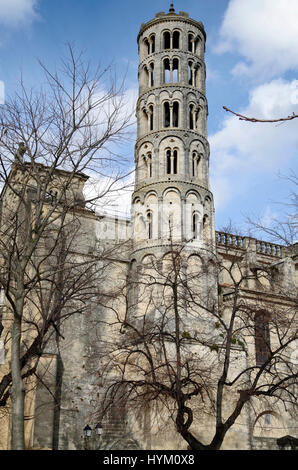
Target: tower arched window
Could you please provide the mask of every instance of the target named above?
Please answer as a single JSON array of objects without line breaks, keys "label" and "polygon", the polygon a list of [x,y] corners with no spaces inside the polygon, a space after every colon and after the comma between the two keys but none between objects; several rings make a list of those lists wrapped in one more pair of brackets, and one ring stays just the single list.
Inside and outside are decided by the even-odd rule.
[{"label": "tower arched window", "polygon": [[155,51],[155,36],[154,34],[150,36],[151,54],[152,53],[156,52]]},{"label": "tower arched window", "polygon": [[152,86],[150,87],[154,86],[154,64],[153,61],[150,65],[150,72],[149,76],[150,76],[149,82],[149,86]]},{"label": "tower arched window", "polygon": [[144,41],[147,51],[148,56],[150,53],[150,44],[148,40],[149,39],[145,39]]},{"label": "tower arched window", "polygon": [[152,156],[150,152],[147,157],[147,175],[150,179],[152,176]]},{"label": "tower arched window", "polygon": [[141,126],[142,134],[144,134],[148,132],[148,117],[146,109],[144,108],[141,113]]},{"label": "tower arched window", "polygon": [[146,87],[149,85],[149,72],[147,66],[144,66],[143,68],[143,72],[144,82],[143,82]]},{"label": "tower arched window", "polygon": [[163,62],[163,79],[164,83],[169,83],[170,81],[170,62],[168,58],[165,58]]},{"label": "tower arched window", "polygon": [[179,49],[180,47],[180,32],[178,31],[174,31],[173,34],[173,48],[175,49]]},{"label": "tower arched window", "polygon": [[194,35],[192,34],[188,34],[188,51],[194,53]]},{"label": "tower arched window", "polygon": [[150,105],[149,108],[149,131],[153,131],[154,127],[154,112],[153,105]]},{"label": "tower arched window", "polygon": [[254,317],[255,335],[256,366],[261,366],[269,359],[270,355],[270,344],[269,315],[267,312],[257,312]]},{"label": "tower arched window", "polygon": [[173,61],[172,79],[173,82],[178,82],[179,80],[179,60],[176,58],[174,58]]},{"label": "tower arched window", "polygon": [[192,155],[192,175],[193,177],[197,177],[199,176],[199,172],[200,156],[196,153],[198,152],[193,152]]},{"label": "tower arched window", "polygon": [[166,152],[166,160],[167,174],[177,174],[178,170],[178,153],[177,149],[171,150],[173,149],[167,149]]},{"label": "tower arched window", "polygon": [[163,62],[163,82],[166,83],[174,82],[178,82],[179,78],[179,59],[175,58],[171,61],[170,62],[169,58],[165,58]]},{"label": "tower arched window", "polygon": [[167,31],[163,33],[163,48],[166,49],[170,49],[171,41],[171,37],[170,32]]},{"label": "tower arched window", "polygon": [[192,231],[193,239],[199,238],[198,237],[198,213],[194,212],[192,214]]},{"label": "tower arched window", "polygon": [[194,106],[195,105],[191,104],[189,106],[189,127],[192,131],[194,128]]},{"label": "tower arched window", "polygon": [[167,174],[171,174],[171,150],[167,150],[166,153],[166,158],[167,170]]},{"label": "tower arched window", "polygon": [[173,127],[179,127],[179,102],[175,101],[173,104]]},{"label": "tower arched window", "polygon": [[173,174],[177,174],[178,160],[178,154],[177,150],[174,150],[173,153]]},{"label": "tower arched window", "polygon": [[164,127],[170,127],[170,107],[169,102],[165,102],[164,105]]},{"label": "tower arched window", "polygon": [[188,63],[188,81],[189,85],[193,86],[194,84],[194,72],[193,63],[194,62],[190,61]]},{"label": "tower arched window", "polygon": [[153,215],[151,211],[148,211],[147,214],[147,233],[148,239],[152,239],[153,237]]}]

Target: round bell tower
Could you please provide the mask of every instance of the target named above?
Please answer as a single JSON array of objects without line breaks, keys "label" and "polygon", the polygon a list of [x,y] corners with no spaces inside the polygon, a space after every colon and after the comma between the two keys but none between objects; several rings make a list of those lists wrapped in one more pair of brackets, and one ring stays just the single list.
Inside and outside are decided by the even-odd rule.
[{"label": "round bell tower", "polygon": [[133,243],[133,258],[140,260],[147,254],[162,252],[171,243],[188,243],[190,249],[196,251],[201,248],[213,246],[215,242],[213,197],[209,187],[209,147],[206,127],[208,110],[205,89],[206,71],[204,57],[206,35],[202,23],[191,19],[186,12],[176,13],[172,3],[168,14],[158,12],[151,21],[142,24],[137,38],[140,58],[138,74],[139,94],[136,110],[138,129],[135,150],[135,162],[136,170],[134,191],[132,199]]}]

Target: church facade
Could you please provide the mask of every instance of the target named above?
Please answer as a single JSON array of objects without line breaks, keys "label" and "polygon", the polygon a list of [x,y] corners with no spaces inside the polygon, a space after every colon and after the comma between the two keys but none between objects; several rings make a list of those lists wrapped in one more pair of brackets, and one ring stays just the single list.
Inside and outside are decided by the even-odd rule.
[{"label": "church facade", "polygon": [[[202,356],[215,365],[217,355],[224,354],[221,325],[231,314],[236,285],[241,287],[238,293],[238,312],[257,310],[261,314],[243,328],[254,333],[235,336],[232,342],[232,369],[230,383],[243,370],[249,371],[256,366],[261,367],[268,358],[269,342],[272,351],[277,339],[268,326],[274,315],[292,314],[295,303],[298,264],[297,245],[287,247],[246,236],[215,231],[213,195],[209,183],[209,162],[210,154],[207,132],[208,106],[205,87],[206,69],[204,58],[206,35],[203,24],[191,18],[184,12],[176,13],[172,5],[168,13],[157,13],[153,19],[141,26],[138,36],[139,64],[139,95],[136,108],[137,124],[137,139],[135,147],[135,180],[130,221],[110,216],[98,216],[82,209],[80,216],[89,234],[85,249],[88,256],[103,246],[120,245],[119,251],[111,251],[109,264],[102,281],[106,295],[115,291],[115,285],[125,284],[129,276],[134,285],[127,297],[128,310],[123,300],[115,300],[112,308],[91,303],[89,315],[71,317],[63,326],[64,340],[50,346],[40,361],[44,379],[28,395],[27,405],[26,440],[28,448],[61,449],[103,448],[108,449],[187,449],[188,443],[177,433],[172,414],[163,410],[163,423],[156,423],[149,405],[137,418],[131,411],[132,405],[113,406],[100,418],[99,403],[106,399],[107,377],[102,371],[109,370],[113,381],[116,374],[116,361],[113,357],[115,370],[106,366],[102,350],[110,334],[107,327],[116,324],[112,316],[116,310],[119,325],[125,327],[128,312],[137,326],[140,317],[148,318],[148,324],[159,324],[158,312],[165,309],[164,283],[151,297],[141,278],[143,266],[149,266],[150,279],[154,278],[161,265],[166,266],[171,253],[183,252],[184,273],[188,291],[182,299],[186,304],[182,335],[193,358],[195,338],[199,337]],[[297,423],[291,410],[285,410],[269,396],[263,403],[258,401],[246,404],[242,412],[226,435],[222,449],[277,449],[276,439],[286,435],[297,436]],[[195,438],[207,446],[214,434],[214,415],[206,404],[203,421],[193,422],[191,429]],[[5,423],[0,434],[1,448],[10,448],[9,413],[2,417]],[[88,425],[94,430],[100,419],[103,432],[99,438],[94,431],[91,439],[84,437],[83,429]],[[188,300],[193,297],[200,299],[199,316],[194,314],[196,300]],[[190,278],[199,280],[200,287],[190,285]],[[229,415],[229,398],[223,412]],[[246,384],[252,379],[246,372]],[[117,350],[110,349],[114,358]]]}]

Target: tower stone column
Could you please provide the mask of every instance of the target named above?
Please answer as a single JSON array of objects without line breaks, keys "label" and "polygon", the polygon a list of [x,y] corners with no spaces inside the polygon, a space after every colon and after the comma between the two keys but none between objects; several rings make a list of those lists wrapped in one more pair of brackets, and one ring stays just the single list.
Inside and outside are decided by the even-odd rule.
[{"label": "tower stone column", "polygon": [[138,73],[139,83],[139,96],[136,109],[138,128],[137,139],[135,147],[135,160],[136,174],[134,191],[132,199],[133,241],[132,259],[139,261],[147,254],[161,254],[170,243],[188,243],[191,250],[196,251],[215,243],[213,197],[209,187],[209,146],[206,133],[208,108],[205,93],[205,83],[206,71],[204,56],[206,35],[202,23],[191,19],[187,13],[183,12],[176,13],[172,4],[169,13],[157,13],[154,19],[142,24],[137,38],[140,60]]}]

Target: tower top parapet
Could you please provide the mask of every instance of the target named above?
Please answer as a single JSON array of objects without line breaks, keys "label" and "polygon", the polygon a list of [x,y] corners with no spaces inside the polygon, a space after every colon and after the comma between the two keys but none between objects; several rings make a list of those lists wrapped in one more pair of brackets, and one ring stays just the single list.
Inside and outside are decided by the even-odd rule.
[{"label": "tower top parapet", "polygon": [[172,21],[174,19],[177,21],[181,21],[189,23],[199,28],[203,34],[206,41],[206,34],[203,23],[190,18],[188,13],[183,11],[179,11],[179,13],[176,13],[172,3],[168,13],[162,12],[155,13],[155,18],[150,20],[146,23],[142,23],[140,29],[137,39],[138,42],[140,36],[145,30],[153,25],[157,24],[161,22]]}]

